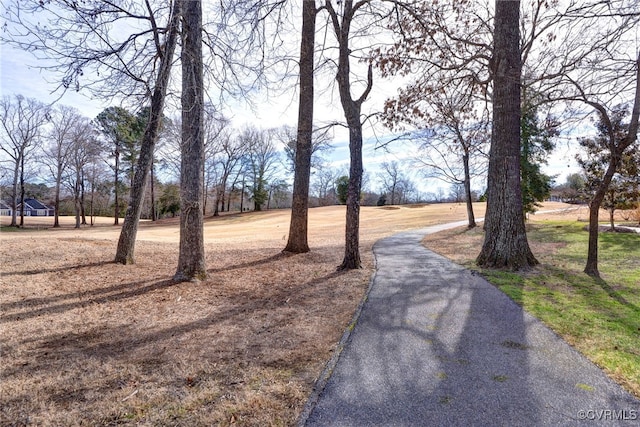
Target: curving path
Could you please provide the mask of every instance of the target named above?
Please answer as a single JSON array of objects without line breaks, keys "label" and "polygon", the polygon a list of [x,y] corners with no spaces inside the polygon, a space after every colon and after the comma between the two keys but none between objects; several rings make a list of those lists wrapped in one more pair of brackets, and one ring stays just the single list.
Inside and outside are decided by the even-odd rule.
[{"label": "curving path", "polygon": [[377,269],[369,292],[352,332],[346,332],[342,342],[344,348],[325,372],[300,419],[300,426],[457,426],[620,425],[625,426],[640,425],[640,402],[607,377],[602,371],[485,280],[423,247],[420,242],[425,234],[465,224],[464,221],[399,234],[379,241],[374,247]]}]

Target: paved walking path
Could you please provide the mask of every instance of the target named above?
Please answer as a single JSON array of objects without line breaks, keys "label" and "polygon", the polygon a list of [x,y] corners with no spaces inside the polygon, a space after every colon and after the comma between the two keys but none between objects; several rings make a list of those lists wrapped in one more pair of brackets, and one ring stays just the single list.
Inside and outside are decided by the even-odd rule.
[{"label": "paved walking path", "polygon": [[377,269],[370,291],[353,331],[343,338],[344,349],[335,363],[318,383],[320,390],[311,397],[299,424],[308,426],[471,426],[610,425],[640,426],[640,402],[605,376],[603,372],[486,281],[420,245],[423,235],[456,225],[448,224],[400,234],[379,241],[374,247]]}]

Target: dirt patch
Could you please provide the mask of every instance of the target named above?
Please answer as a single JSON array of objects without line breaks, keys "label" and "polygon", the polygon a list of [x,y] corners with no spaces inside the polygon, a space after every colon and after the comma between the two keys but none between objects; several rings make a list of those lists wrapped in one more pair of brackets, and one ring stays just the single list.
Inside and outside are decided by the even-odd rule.
[{"label": "dirt patch", "polygon": [[[361,232],[362,270],[335,272],[343,257],[345,207],[318,208],[310,210],[310,254],[282,255],[288,231],[289,211],[273,211],[208,219],[204,227],[209,278],[199,284],[171,282],[177,263],[179,230],[175,219],[141,225],[135,265],[125,266],[112,263],[119,232],[112,219],[101,219],[95,227],[72,228],[73,219],[65,218],[61,229],[1,232],[0,321],[1,372],[0,425],[169,425],[200,426],[223,425],[293,425],[317,378],[333,351],[368,285],[373,269],[372,244],[381,237],[401,231],[465,218],[464,205],[431,205],[418,208],[362,209]],[[32,227],[41,227],[52,219],[33,219]],[[483,206],[478,204],[476,214],[481,217]]]}]

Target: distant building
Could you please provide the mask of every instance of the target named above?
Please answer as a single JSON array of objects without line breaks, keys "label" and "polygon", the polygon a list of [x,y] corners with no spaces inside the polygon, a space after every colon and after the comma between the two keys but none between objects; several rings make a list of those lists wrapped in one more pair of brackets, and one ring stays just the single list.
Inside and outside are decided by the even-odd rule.
[{"label": "distant building", "polygon": [[[54,216],[55,212],[55,209],[44,204],[35,199],[31,198],[26,198],[24,201],[24,216]],[[12,216],[11,206],[5,201],[0,201],[0,215],[5,216]],[[21,205],[19,204],[16,209],[16,214],[20,216],[21,209]]]},{"label": "distant building", "polygon": [[2,200],[0,200],[0,216],[11,216],[12,210],[11,211],[11,207],[9,204]]}]

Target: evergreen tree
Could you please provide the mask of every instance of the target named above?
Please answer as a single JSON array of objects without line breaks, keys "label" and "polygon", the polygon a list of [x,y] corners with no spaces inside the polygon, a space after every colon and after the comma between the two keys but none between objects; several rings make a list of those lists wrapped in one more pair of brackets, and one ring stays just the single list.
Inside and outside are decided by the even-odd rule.
[{"label": "evergreen tree", "polygon": [[541,124],[537,107],[530,101],[526,101],[522,111],[521,124],[521,146],[520,155],[521,177],[521,188],[524,213],[533,213],[543,200],[549,197],[554,177],[544,174],[541,170],[542,165],[547,164],[547,157],[554,148],[553,138],[557,136],[559,123],[554,119],[549,117]]}]

